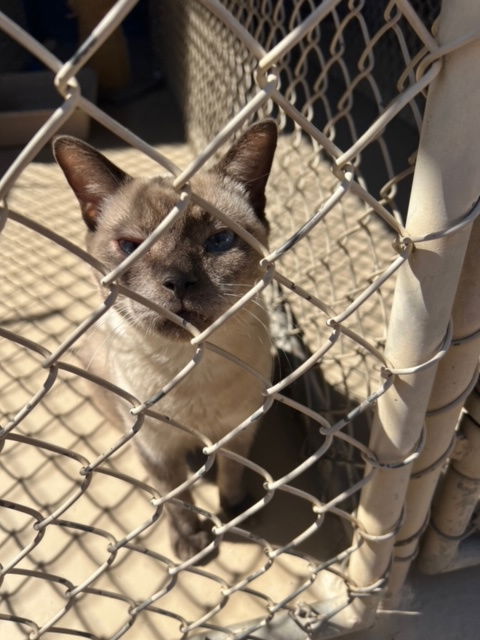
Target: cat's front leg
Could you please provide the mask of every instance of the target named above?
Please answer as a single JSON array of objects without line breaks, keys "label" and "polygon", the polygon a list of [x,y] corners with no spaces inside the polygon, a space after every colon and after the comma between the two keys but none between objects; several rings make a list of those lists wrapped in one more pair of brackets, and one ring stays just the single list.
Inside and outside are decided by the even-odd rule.
[{"label": "cat's front leg", "polygon": [[[194,511],[187,507],[168,501],[165,506],[168,515],[171,540],[176,556],[183,561],[187,560],[201,551],[209,545],[214,538],[212,531],[212,523],[208,521],[203,522]],[[155,461],[139,447],[142,460],[156,487],[162,495],[166,495],[187,480],[187,469],[186,454],[178,452],[169,456],[168,460]],[[194,504],[191,492],[187,489],[175,497],[188,504]],[[204,563],[210,561],[216,554],[215,550],[200,561]]]},{"label": "cat's front leg", "polygon": [[[217,455],[217,483],[219,490],[221,508],[226,517],[233,517],[239,514],[251,505],[253,501],[252,497],[248,494],[244,476],[245,466],[220,450]],[[248,458],[255,434],[255,430],[251,429],[238,436],[224,447],[243,457]]]},{"label": "cat's front leg", "polygon": [[[170,530],[173,548],[178,558],[183,561],[187,560],[206,548],[213,541],[214,537],[212,531],[212,523],[208,521],[200,521],[197,515],[187,509],[172,503],[168,503],[167,507],[170,523]],[[218,549],[214,549],[199,562],[204,564],[212,560],[218,553]],[[191,502],[183,493],[181,499],[185,502]]]}]

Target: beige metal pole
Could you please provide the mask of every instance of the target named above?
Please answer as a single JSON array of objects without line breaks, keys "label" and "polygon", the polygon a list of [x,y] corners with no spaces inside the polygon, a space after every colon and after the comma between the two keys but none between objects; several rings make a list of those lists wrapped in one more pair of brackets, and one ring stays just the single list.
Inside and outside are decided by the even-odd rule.
[{"label": "beige metal pole", "polygon": [[[353,585],[368,587],[387,575],[391,561],[394,537],[402,517],[411,467],[402,463],[416,448],[420,441],[428,402],[435,374],[435,366],[420,369],[416,367],[432,358],[444,341],[470,232],[470,225],[455,233],[435,239],[417,243],[409,261],[399,271],[387,337],[386,356],[393,369],[415,368],[413,373],[398,375],[393,386],[379,400],[370,446],[381,463],[372,481],[363,488],[357,517],[368,537],[351,559],[348,574]],[[443,69],[430,86],[414,178],[407,222],[408,233],[415,239],[452,226],[472,208],[480,193],[480,167],[476,137],[472,136],[480,109],[480,45],[472,44],[446,56]],[[480,4],[475,0],[444,0],[439,23],[438,39],[442,45],[471,31],[471,24],[480,24]],[[358,605],[359,615],[366,615],[365,608],[372,610],[375,603],[362,598]]]},{"label": "beige metal pole", "polygon": [[[480,498],[480,383],[466,404],[467,413],[462,416],[459,432],[465,439],[462,457],[452,461],[441,486],[432,511],[431,524],[426,535],[419,563],[422,570],[427,573],[437,573],[454,568],[460,541],[468,528],[471,518]],[[477,351],[480,342],[477,337]],[[480,312],[476,318],[480,318]],[[468,342],[465,347],[469,348]]]},{"label": "beige metal pole", "polygon": [[[396,561],[392,568],[389,588],[395,594],[402,585],[413,557],[417,551],[420,536],[424,530],[432,498],[446,457],[454,444],[454,435],[460,413],[469,391],[477,379],[477,369],[480,352],[480,324],[480,263],[478,259],[480,243],[480,220],[473,227],[453,310],[454,344],[439,365],[429,404],[426,426],[427,437],[425,448],[414,466],[407,494],[406,509],[407,519],[397,538],[395,556]],[[446,535],[459,535],[463,533],[471,516],[474,506],[467,507],[464,502],[466,495],[456,493],[455,507],[447,507],[442,498],[438,504],[438,512],[451,523],[445,530]],[[431,528],[431,533],[427,538],[430,542],[424,552],[421,564],[424,571],[435,572],[447,562],[443,540]],[[458,487],[459,475],[451,471],[446,488]],[[449,539],[446,544],[451,551],[450,558],[455,555],[457,543]],[[472,451],[457,464],[471,465]],[[480,459],[475,476],[480,478]],[[476,498],[469,488],[470,502]],[[476,472],[469,468],[468,472],[474,476]],[[480,457],[480,447],[476,454]],[[465,424],[468,434],[470,429]],[[463,517],[457,521],[461,513]],[[478,495],[478,481],[476,487]]]}]

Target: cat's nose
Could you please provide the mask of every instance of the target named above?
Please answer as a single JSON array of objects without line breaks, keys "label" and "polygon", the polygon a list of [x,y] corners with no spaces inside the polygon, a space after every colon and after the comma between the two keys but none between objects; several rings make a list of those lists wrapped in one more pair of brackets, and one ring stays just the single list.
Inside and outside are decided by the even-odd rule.
[{"label": "cat's nose", "polygon": [[165,275],[162,283],[165,288],[170,290],[179,298],[183,298],[189,288],[190,289],[197,283],[197,279],[192,273],[173,273],[173,272]]}]

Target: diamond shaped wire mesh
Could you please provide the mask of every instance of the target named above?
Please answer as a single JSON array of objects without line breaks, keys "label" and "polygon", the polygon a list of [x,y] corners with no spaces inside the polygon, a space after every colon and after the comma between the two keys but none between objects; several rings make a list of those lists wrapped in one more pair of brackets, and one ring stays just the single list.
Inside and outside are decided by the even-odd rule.
[{"label": "diamond shaped wire mesh", "polygon": [[[3,610],[0,619],[7,638],[115,638],[258,637],[281,619],[292,625],[289,637],[307,637],[316,630],[335,636],[336,616],[365,595],[376,594],[385,581],[360,589],[346,574],[347,559],[368,537],[352,514],[361,488],[372,480],[378,461],[367,445],[372,408],[395,379],[382,354],[395,276],[411,253],[404,224],[424,103],[423,92],[439,71],[435,64],[416,77],[414,68],[435,42],[429,32],[438,7],[419,3],[417,15],[408,2],[369,3],[333,0],[288,3],[265,0],[220,3],[213,0],[151,3],[152,34],[182,108],[191,144],[151,147],[88,101],[79,90],[74,76],[137,2],[120,0],[65,66],[3,15],[0,26],[57,73],[55,83],[65,101],[5,174],[0,185],[5,223],[0,238],[5,267],[0,300],[3,320],[0,377],[4,423],[0,461]],[[228,450],[235,431],[218,444],[196,435],[207,456],[190,478],[198,512],[215,526],[218,557],[203,567],[176,559],[166,533],[164,502],[179,500],[173,495],[159,496],[131,445],[145,418],[172,421],[150,397],[133,398],[104,379],[93,378],[75,355],[76,345],[91,336],[119,293],[117,279],[106,272],[101,299],[90,272],[101,268],[82,248],[83,224],[57,166],[34,161],[38,151],[78,107],[130,144],[127,150],[111,150],[107,156],[126,171],[145,176],[167,171],[173,174],[180,201],[200,202],[187,181],[249,122],[268,115],[277,121],[281,134],[267,193],[270,249],[258,248],[267,273],[259,285],[271,312],[272,337],[279,354],[275,380],[264,387],[264,402],[252,417],[263,421],[250,460],[240,459],[256,503],[229,523],[218,519],[218,498],[209,477],[208,467]],[[125,434],[106,415],[100,398],[111,395],[133,407],[131,429]],[[209,329],[191,335],[200,360],[209,351]],[[202,200],[201,204],[216,217],[223,214]]]}]

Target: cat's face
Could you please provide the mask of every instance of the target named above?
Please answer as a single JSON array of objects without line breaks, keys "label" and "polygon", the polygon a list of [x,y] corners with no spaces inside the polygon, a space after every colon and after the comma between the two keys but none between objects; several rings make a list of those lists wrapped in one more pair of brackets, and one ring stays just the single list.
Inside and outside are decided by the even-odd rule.
[{"label": "cat's face", "polygon": [[[223,223],[197,205],[191,203],[148,251],[137,259],[119,278],[120,283],[181,317],[201,330],[205,329],[254,284],[262,274],[259,254]],[[171,187],[171,178],[156,178],[149,180],[132,179],[87,144],[69,137],[59,137],[54,144],[55,155],[79,201],[88,228],[87,249],[110,270],[114,268],[154,231],[179,200],[178,193]],[[267,245],[268,227],[264,214],[265,197],[264,192],[276,143],[276,126],[267,120],[251,127],[212,170],[200,172],[191,182],[192,190],[226,214],[263,243]],[[169,339],[187,340],[191,337],[189,333],[163,316],[126,296],[119,296],[115,304],[116,309],[132,323],[146,332],[158,332]]]},{"label": "cat's face", "polygon": [[[159,238],[148,252],[138,258],[119,278],[122,284],[183,318],[202,330],[210,324],[260,277],[259,254],[221,222],[196,205],[191,205]],[[145,239],[150,235],[178,201],[178,195],[170,185],[170,179],[155,179],[147,182],[132,180],[117,191],[105,205],[94,232],[90,232],[87,239],[89,252],[112,270]],[[237,188],[227,179],[213,173],[203,175],[192,181],[192,189],[232,218],[266,245],[267,229]],[[128,297],[121,296],[115,307],[135,324],[141,323],[148,330],[154,329],[172,338],[188,338],[189,334],[176,324]]]}]

